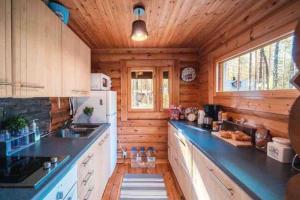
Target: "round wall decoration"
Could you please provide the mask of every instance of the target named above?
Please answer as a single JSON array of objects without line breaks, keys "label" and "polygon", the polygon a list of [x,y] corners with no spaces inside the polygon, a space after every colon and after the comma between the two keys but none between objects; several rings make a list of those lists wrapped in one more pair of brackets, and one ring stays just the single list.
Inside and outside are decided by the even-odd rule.
[{"label": "round wall decoration", "polygon": [[196,72],[194,68],[190,67],[187,67],[183,69],[181,75],[182,80],[186,82],[190,82],[194,80],[195,80],[196,76]]}]

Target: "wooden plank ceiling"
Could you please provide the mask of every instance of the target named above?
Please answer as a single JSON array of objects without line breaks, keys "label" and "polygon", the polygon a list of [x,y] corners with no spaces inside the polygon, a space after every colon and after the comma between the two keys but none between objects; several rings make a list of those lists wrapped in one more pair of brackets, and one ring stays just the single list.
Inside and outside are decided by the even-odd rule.
[{"label": "wooden plank ceiling", "polygon": [[[280,4],[281,0],[60,0],[58,1],[70,9],[71,15],[69,25],[92,49],[107,48],[132,48],[141,47],[154,48],[199,47],[216,34],[214,32],[241,16],[251,8],[262,7],[271,4]],[[132,22],[137,18],[133,16],[132,8],[137,3],[141,3],[145,5],[146,9],[146,15],[141,18],[146,21],[149,37],[145,42],[133,42],[130,38]],[[247,16],[241,20],[247,23]]]}]

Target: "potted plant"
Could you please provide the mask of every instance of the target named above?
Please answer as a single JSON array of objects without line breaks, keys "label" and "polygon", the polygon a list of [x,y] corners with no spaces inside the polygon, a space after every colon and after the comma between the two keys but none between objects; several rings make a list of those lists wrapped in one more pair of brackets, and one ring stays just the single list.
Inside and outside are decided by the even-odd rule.
[{"label": "potted plant", "polygon": [[92,107],[87,107],[89,106],[85,107],[83,111],[86,116],[87,114],[88,120],[89,124],[90,122],[92,114],[93,116],[94,108]]},{"label": "potted plant", "polygon": [[15,116],[17,117],[12,117],[7,119],[4,123],[5,124],[5,128],[10,131],[14,135],[20,135],[22,134],[22,130],[24,130],[27,126],[28,128],[28,120],[21,116]]}]

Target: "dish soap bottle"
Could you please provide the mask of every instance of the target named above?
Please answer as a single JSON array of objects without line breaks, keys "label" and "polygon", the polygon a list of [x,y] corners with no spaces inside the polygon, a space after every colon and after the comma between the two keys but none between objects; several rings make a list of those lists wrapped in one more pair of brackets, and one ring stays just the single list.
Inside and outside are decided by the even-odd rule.
[{"label": "dish soap bottle", "polygon": [[40,140],[40,133],[39,128],[36,123],[37,119],[33,119],[35,120],[32,120],[32,129],[34,136],[34,141],[36,142]]}]

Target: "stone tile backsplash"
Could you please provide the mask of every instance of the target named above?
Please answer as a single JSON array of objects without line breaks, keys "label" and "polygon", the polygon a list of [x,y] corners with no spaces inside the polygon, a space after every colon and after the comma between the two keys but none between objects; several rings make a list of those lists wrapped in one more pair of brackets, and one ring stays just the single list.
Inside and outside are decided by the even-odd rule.
[{"label": "stone tile backsplash", "polygon": [[33,119],[38,119],[37,123],[40,129],[41,133],[45,133],[45,132],[49,131],[50,126],[51,122],[51,118],[50,114],[51,110],[51,103],[49,98],[22,98],[18,99],[12,98],[0,98],[0,127],[3,128],[3,122],[8,118],[15,116],[22,116],[24,117],[31,123]]}]

